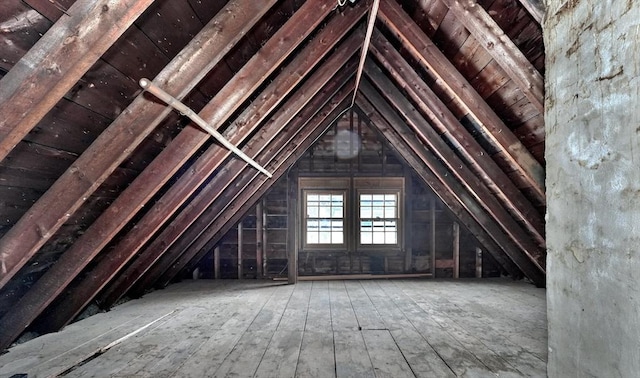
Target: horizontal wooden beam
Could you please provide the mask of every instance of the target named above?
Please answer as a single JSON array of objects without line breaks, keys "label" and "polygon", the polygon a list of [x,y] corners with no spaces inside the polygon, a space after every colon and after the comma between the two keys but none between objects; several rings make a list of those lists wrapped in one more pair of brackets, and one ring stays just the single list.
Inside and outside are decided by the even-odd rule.
[{"label": "horizontal wooden beam", "polygon": [[66,12],[68,16],[57,21],[0,81],[0,162],[18,144],[91,67],[147,8],[154,0],[126,0],[115,2],[108,0],[78,0]]},{"label": "horizontal wooden beam", "polygon": [[505,206],[526,228],[535,238],[539,245],[545,245],[544,228],[544,220],[537,210],[512,182],[511,180],[453,114],[412,68],[409,64],[381,33],[376,32],[372,41],[371,51],[377,60],[386,70],[395,83],[403,90],[437,130],[456,150],[459,155],[465,160],[469,167],[500,200]]},{"label": "horizontal wooden beam", "polygon": [[[424,163],[420,157],[394,129],[389,123],[369,101],[361,94],[357,99],[356,104],[371,121],[373,126],[390,145],[397,151],[402,151],[402,157],[406,162],[416,173],[434,192],[460,221],[492,255],[504,270],[514,277],[522,277],[522,272],[506,254],[502,248],[496,243],[482,226],[469,212],[459,199]],[[435,245],[435,239],[431,237],[432,243],[432,269],[436,264],[434,251]],[[435,222],[433,222],[435,200],[432,199],[431,211],[432,217],[431,226],[435,230]]]},{"label": "horizontal wooden beam", "polygon": [[396,114],[394,110],[371,85],[364,81],[361,87],[361,92],[372,104],[413,150],[418,153],[421,159],[442,183],[446,185],[449,192],[454,194],[494,240],[511,259],[522,271],[529,278],[538,285],[544,286],[545,280],[545,271],[538,263],[532,259],[517,245],[508,237],[503,228],[496,221],[478,202],[452,174],[452,172],[419,141],[413,131],[406,126],[405,121]]},{"label": "horizontal wooden beam", "polygon": [[544,78],[494,20],[475,0],[442,0],[459,21],[463,23],[470,33],[493,58],[507,74],[540,113],[544,112]]},{"label": "horizontal wooden beam", "polygon": [[545,172],[542,166],[474,89],[473,87],[449,61],[438,48],[406,13],[395,0],[381,0],[378,19],[385,25],[394,36],[402,42],[403,46],[412,57],[429,70],[446,88],[466,109],[494,145],[505,152],[505,157],[511,169],[521,174],[530,187],[532,193],[539,202],[545,203]]},{"label": "horizontal wooden beam", "polygon": [[[5,268],[0,274],[0,288],[4,285],[56,232],[84,202],[171,111],[166,106],[149,100],[140,95],[93,143],[54,184],[0,240],[0,254]],[[239,0],[232,0],[187,46],[183,51],[166,66],[157,76],[154,81],[166,88],[171,88],[171,94],[178,99],[184,98],[260,18],[276,0],[270,0],[266,3],[257,5],[243,2]]]}]

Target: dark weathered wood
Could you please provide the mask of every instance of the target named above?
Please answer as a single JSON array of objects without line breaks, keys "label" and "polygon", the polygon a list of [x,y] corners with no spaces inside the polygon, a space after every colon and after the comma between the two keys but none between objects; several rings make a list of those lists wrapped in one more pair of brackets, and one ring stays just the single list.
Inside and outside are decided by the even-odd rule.
[{"label": "dark weathered wood", "polygon": [[[148,271],[137,285],[138,289],[133,292],[140,295],[144,289],[154,283],[158,276],[164,272],[174,258],[175,251],[181,252],[191,245],[202,239],[202,233],[222,212],[214,209],[216,200],[221,201],[227,205],[232,201],[227,196],[237,196],[239,191],[246,190],[247,183],[241,184],[233,181],[243,173],[243,167],[235,162],[231,162],[225,171],[219,174],[216,180],[202,190],[193,202],[194,206],[183,211],[176,219],[189,219],[190,228],[185,234],[186,224],[170,239],[172,242],[181,237],[171,249],[174,253],[166,252],[167,248],[150,248],[143,253],[149,256],[141,261],[137,261],[126,271],[125,276],[140,276]],[[261,130],[261,135],[249,142],[245,148],[248,154],[262,160],[275,159],[281,161],[280,153],[291,152],[283,149],[299,128],[289,124],[305,121],[304,115],[309,114],[310,109],[315,112],[327,98],[321,97],[314,99],[307,105],[314,95],[320,91],[332,93],[351,75],[352,61],[340,73],[336,73],[336,65],[332,64],[331,60],[300,87],[300,95],[286,103]],[[116,288],[117,282],[103,296],[106,305],[117,301],[116,295],[122,295],[136,282],[129,279]],[[347,48],[348,55],[353,55],[358,47]],[[240,181],[249,182],[249,177],[241,177]],[[338,60],[348,58],[337,53]],[[164,240],[159,237],[153,242],[152,247],[159,240]],[[265,148],[272,139],[273,142]],[[163,254],[167,255],[160,259]]]},{"label": "dark weathered wood", "polygon": [[[454,195],[480,225],[522,271],[525,275],[538,285],[545,285],[545,275],[544,270],[509,238],[491,215],[487,214],[482,207],[466,190],[458,181],[453,178],[450,171],[416,138],[414,133],[405,125],[404,120],[397,115],[389,104],[377,93],[365,82],[361,92],[370,100],[373,107],[379,111],[391,126],[399,135],[407,146],[411,148],[420,158],[423,163],[432,171],[435,176],[444,186],[437,189],[444,189],[448,193]],[[443,195],[435,188],[431,187],[439,195]],[[442,197],[444,203],[449,202]],[[473,226],[468,227],[471,231]],[[503,259],[498,256],[499,261]]]},{"label": "dark weathered wood", "polygon": [[[192,245],[174,261],[158,280],[158,285],[165,285],[192,260],[199,261],[202,257],[202,252],[207,250],[225,235],[233,222],[240,218],[249,207],[263,196],[271,187],[273,183],[269,181],[265,183],[263,179],[259,177],[251,182],[236,199],[233,204],[204,231],[196,244]],[[347,87],[334,96],[326,107],[311,119],[311,115],[304,119],[309,119],[305,128],[313,128],[308,135],[309,130],[302,131],[299,144],[290,143],[293,150],[283,162],[278,162],[278,167],[274,172],[274,178],[280,178],[328,128],[343,109],[344,101],[353,89],[352,84],[348,84]]]},{"label": "dark weathered wood", "polygon": [[391,45],[381,33],[375,33],[371,49],[373,54],[394,80],[409,96],[418,107],[429,119],[442,135],[450,141],[476,174],[498,197],[511,213],[527,226],[527,230],[534,235],[539,242],[544,243],[544,220],[534,207],[515,186],[510,179],[473,137],[460,123],[456,118],[399,53]]},{"label": "dark weathered wood", "polygon": [[[49,320],[49,324],[55,325],[52,329],[63,326],[77,314],[115,274],[115,270],[120,269],[132,257],[133,253],[119,255],[113,254],[109,256],[94,270],[94,274],[82,284],[74,288],[68,295],[69,300],[65,304],[53,312],[55,318]],[[101,298],[101,303],[112,303],[127,291],[153,263],[165,249],[163,245],[158,245],[154,248],[145,250],[144,258],[136,260],[136,265],[132,265],[117,281],[113,283]],[[222,190],[233,181],[234,177],[238,176],[246,165],[242,162],[233,159],[234,166],[230,169],[221,170],[216,180],[212,181],[208,192],[200,193],[200,199],[193,202],[197,214],[202,212],[199,208],[214,200]],[[183,216],[187,220],[190,214],[187,210]],[[293,117],[296,113],[289,114],[286,110],[285,114],[289,117]],[[257,141],[266,142],[261,137],[257,137]],[[180,234],[183,230],[179,227],[172,231],[178,230]],[[148,265],[143,265],[141,261],[147,261]],[[273,154],[265,153],[266,156],[272,157]],[[207,161],[206,157],[203,161]]]},{"label": "dark weathered wood", "polygon": [[455,68],[440,51],[436,45],[426,36],[394,0],[382,0],[380,5],[379,20],[399,39],[410,54],[422,64],[426,66],[448,89],[466,107],[486,134],[498,146],[507,152],[512,169],[521,172],[527,179],[536,196],[544,201],[545,196],[544,187],[545,174],[542,165],[535,160],[529,152],[478,94],[468,82]]},{"label": "dark weathered wood", "polygon": [[452,247],[453,253],[453,278],[459,278],[459,274],[460,250],[460,228],[458,223],[454,221],[452,230],[453,236],[453,243]]},{"label": "dark weathered wood", "polygon": [[296,284],[298,279],[298,232],[299,228],[298,217],[298,209],[299,205],[297,176],[294,168],[294,172],[289,172],[287,203],[288,203],[287,220],[287,255],[288,265],[287,269],[288,283],[291,284]]},{"label": "dark weathered wood", "polygon": [[431,267],[432,278],[436,278],[436,234],[437,236],[436,227],[436,201],[435,197],[431,196],[429,203],[429,241],[430,263]]},{"label": "dark weathered wood", "polygon": [[214,278],[219,280],[220,276],[220,248],[219,246],[215,246],[213,251],[214,271]]},{"label": "dark weathered wood", "polygon": [[[86,197],[96,189],[127,155],[123,153],[131,150],[131,145],[139,143],[171,110],[147,99],[139,98],[98,139],[74,164],[27,214],[38,214],[40,225],[59,212],[65,215],[54,224],[56,230],[68,217],[64,211],[71,211],[78,208]],[[13,318],[4,321],[18,322],[24,326],[9,327],[13,335],[1,334],[0,345],[4,345],[37,316],[91,260],[127,222],[135,213],[130,210],[147,201],[154,193],[147,190],[134,195],[135,201],[131,202],[131,197],[126,195],[113,204],[70,250],[65,253],[51,271],[41,278],[12,314]],[[259,20],[262,13],[267,11],[265,4],[257,5],[249,11],[233,1],[228,4],[229,12],[221,12],[193,41],[186,51],[166,67],[156,80],[170,86],[183,97],[193,88],[207,71],[219,61],[239,38],[235,33],[243,33]],[[33,234],[31,245],[27,245],[23,235],[19,231],[31,228],[30,219],[23,217],[25,224],[18,223],[0,242],[1,247],[32,254],[46,241],[45,235]],[[195,152],[198,148],[183,141],[173,144],[175,149]],[[157,179],[157,171],[152,169],[145,172],[140,182],[146,177]],[[131,133],[131,127],[138,124],[143,130]],[[247,16],[247,19],[234,16],[236,12]],[[186,161],[189,155],[178,157]],[[222,30],[233,35],[219,34]],[[176,162],[174,172],[181,165]],[[180,67],[180,74],[175,73]],[[143,185],[137,189],[147,187]]]},{"label": "dark weathered wood", "polygon": [[518,48],[515,44],[502,30],[499,26],[484,9],[473,0],[442,0],[471,33],[475,39],[479,40],[483,46],[500,66],[518,86],[539,112],[544,112],[544,80],[542,76]]},{"label": "dark weathered wood", "polygon": [[238,279],[242,279],[243,277],[242,261],[243,249],[243,229],[242,222],[239,222],[237,226],[237,235],[238,239],[237,254],[237,271]]},{"label": "dark weathered wood", "polygon": [[[29,259],[82,204],[85,200],[154,128],[171,110],[140,95],[112,124],[75,162],[56,182],[47,192],[0,241],[0,250],[6,271],[1,274],[0,287]],[[175,97],[183,98],[232,47],[251,26],[260,19],[260,15],[269,9],[265,4],[255,5],[240,5],[235,0],[228,4],[230,12],[223,12],[192,40],[191,44],[156,77],[155,82],[170,90]],[[234,17],[235,10],[248,18]]]},{"label": "dark weathered wood", "polygon": [[264,276],[263,263],[263,257],[266,247],[263,242],[264,224],[263,222],[264,218],[263,201],[259,201],[256,205],[256,239],[255,237],[256,245],[256,274],[257,278],[261,278]]},{"label": "dark weathered wood", "polygon": [[[470,209],[479,209],[478,205],[470,203],[468,208],[459,196],[450,189],[447,182],[442,182],[422,160],[422,156],[417,154],[407,142],[395,132],[390,123],[379,113],[377,108],[364,97],[360,96],[357,101],[358,106],[362,109],[390,144],[396,149],[404,152],[403,157],[407,162],[452,212],[487,249],[504,269],[516,278],[521,276],[521,271],[507,255],[500,245],[493,239],[485,228],[486,224],[480,222],[473,216]],[[431,234],[435,234],[435,199],[432,199],[430,207],[431,211]],[[435,237],[432,237],[430,245],[432,263],[432,270],[435,266]],[[481,221],[494,222],[486,215]],[[397,122],[403,122],[397,116]],[[511,244],[512,248],[516,249],[515,245]]]},{"label": "dark weathered wood", "polygon": [[532,17],[536,20],[538,24],[542,24],[544,18],[545,12],[545,8],[544,4],[542,0],[518,0],[527,10]]},{"label": "dark weathered wood", "polygon": [[[263,92],[261,97],[244,112],[224,134],[234,143],[239,143],[256,129],[265,116],[291,91],[319,60],[338,41],[338,36],[331,38],[323,33],[316,39],[317,43],[322,43],[323,47],[312,44],[309,51],[314,53],[307,56],[302,55],[286,68],[284,72]],[[123,276],[127,277],[125,286],[131,286],[180,236],[214,200],[221,191],[225,189],[240,172],[238,169],[232,169],[225,173],[234,175],[230,178],[213,180],[198,195],[197,199],[192,200],[185,210],[153,242],[138,258]],[[298,93],[277,116],[270,118],[271,129],[264,126],[260,131],[262,142],[269,142],[303,106],[334,76],[337,69],[347,61],[359,47],[360,42],[359,33],[347,38],[338,51],[329,58],[325,63],[301,88]],[[212,146],[198,161],[194,167],[195,173],[191,177],[183,179],[171,189],[163,198],[175,192],[182,186],[188,187],[192,191],[220,166],[229,153],[217,146]],[[163,199],[162,204],[168,211],[159,207],[154,218],[163,221],[186,200],[186,193],[178,193],[171,201]],[[145,243],[137,241],[135,245],[128,242],[125,249],[135,251]],[[138,223],[138,229],[142,228],[146,221],[146,217]],[[171,202],[182,201],[170,208]],[[158,227],[156,222],[152,223],[154,228]],[[327,30],[334,30],[334,24]],[[247,147],[251,152],[253,147]],[[137,240],[137,235],[131,235]]]},{"label": "dark weathered wood", "polygon": [[[0,81],[0,112],[3,116],[0,122],[0,162],[15,146],[71,88],[154,0],[132,0],[115,3],[105,0],[96,1],[86,0],[78,0],[67,12],[68,16],[55,24],[17,64]],[[7,270],[13,268],[13,262],[9,261]]]},{"label": "dark weathered wood", "polygon": [[[544,238],[541,244],[535,243],[532,237],[523,230],[521,226],[507,211],[504,206],[471,171],[467,166],[448,146],[403,96],[401,92],[397,89],[375,64],[367,64],[365,71],[370,79],[387,100],[402,115],[402,119],[411,127],[414,132],[442,162],[447,168],[449,173],[459,180],[461,184],[467,191],[495,220],[509,237],[525,252],[540,269],[544,270],[545,261]],[[373,93],[374,89],[370,86],[369,93]]]}]

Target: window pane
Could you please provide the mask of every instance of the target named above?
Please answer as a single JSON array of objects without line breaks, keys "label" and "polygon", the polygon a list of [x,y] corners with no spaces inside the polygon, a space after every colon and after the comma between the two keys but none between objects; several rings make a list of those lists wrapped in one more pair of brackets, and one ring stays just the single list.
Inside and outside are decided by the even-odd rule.
[{"label": "window pane", "polygon": [[332,243],[335,244],[342,244],[343,242],[343,233],[341,232],[333,232],[332,235]]},{"label": "window pane", "polygon": [[343,207],[333,207],[331,210],[331,217],[334,218],[342,218],[343,216]]},{"label": "window pane", "polygon": [[323,194],[319,195],[319,201],[325,201],[330,202],[331,200],[331,195],[329,194]]},{"label": "window pane", "polygon": [[385,224],[386,231],[395,231],[397,226],[397,222],[394,220],[387,220],[386,219]]},{"label": "window pane", "polygon": [[383,194],[376,194],[372,195],[372,197],[375,202],[384,201],[385,197],[385,195]]},{"label": "window pane", "polygon": [[361,244],[372,244],[373,240],[372,239],[372,233],[368,232],[362,232],[361,235]]},{"label": "window pane", "polygon": [[387,218],[396,218],[396,211],[395,207],[385,207],[384,212],[384,217]]},{"label": "window pane", "polygon": [[395,244],[397,243],[397,239],[396,232],[385,232],[385,244]]},{"label": "window pane", "polygon": [[318,242],[318,233],[316,232],[307,232],[307,243],[312,244],[317,244]]},{"label": "window pane", "polygon": [[317,207],[308,207],[307,210],[307,216],[310,218],[318,218],[319,214],[319,211]]},{"label": "window pane", "polygon": [[338,220],[334,220],[333,222],[332,220],[332,231],[336,232],[337,231],[342,232],[343,228],[343,222],[342,220],[336,221]]},{"label": "window pane", "polygon": [[320,222],[320,229],[323,231],[330,229],[331,225],[331,221],[326,219],[321,219]]},{"label": "window pane", "polygon": [[370,207],[361,207],[361,212],[360,217],[363,218],[372,218],[372,212]]},{"label": "window pane", "polygon": [[374,207],[373,210],[372,214],[372,218],[384,218],[384,209],[381,207]]},{"label": "window pane", "polygon": [[331,232],[327,232],[321,231],[319,234],[319,243],[322,244],[330,244],[331,242]]},{"label": "window pane", "polygon": [[373,235],[373,244],[384,244],[384,232],[374,232]]},{"label": "window pane", "polygon": [[330,207],[320,207],[319,212],[319,217],[322,218],[330,218],[331,216]]},{"label": "window pane", "polygon": [[307,223],[307,230],[312,231],[318,231],[319,223],[317,220],[309,220]]},{"label": "window pane", "polygon": [[372,222],[370,221],[363,221],[365,220],[361,221],[361,231],[364,232],[371,232],[372,230]]},{"label": "window pane", "polygon": [[317,202],[319,200],[319,196],[316,194],[308,194],[307,197],[308,202]]},{"label": "window pane", "polygon": [[371,201],[372,199],[372,195],[366,194],[361,194],[360,197],[361,201]]}]

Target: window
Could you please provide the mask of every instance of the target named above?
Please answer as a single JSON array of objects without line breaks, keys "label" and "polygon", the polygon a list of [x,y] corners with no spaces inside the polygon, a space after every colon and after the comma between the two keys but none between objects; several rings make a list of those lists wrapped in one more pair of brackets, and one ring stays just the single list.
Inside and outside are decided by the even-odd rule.
[{"label": "window", "polygon": [[345,197],[344,193],[338,192],[319,192],[311,191],[305,193],[306,223],[306,244],[328,244],[332,245],[339,244],[344,244],[344,239]]},{"label": "window", "polygon": [[357,251],[396,252],[402,248],[403,240],[403,226],[402,222],[403,206],[404,177],[302,177],[298,180],[300,200],[300,222],[298,230],[300,237],[299,247],[304,251],[319,252],[334,252],[338,251],[352,253]]},{"label": "window", "polygon": [[394,193],[386,193],[382,194],[359,194],[359,203],[360,245],[394,245],[398,244],[398,194]]}]

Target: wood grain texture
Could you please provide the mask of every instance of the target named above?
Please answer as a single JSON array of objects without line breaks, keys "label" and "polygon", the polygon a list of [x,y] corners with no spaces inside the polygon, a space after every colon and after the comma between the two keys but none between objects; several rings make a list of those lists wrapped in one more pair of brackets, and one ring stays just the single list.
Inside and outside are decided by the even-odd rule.
[{"label": "wood grain texture", "polygon": [[[61,332],[41,337],[15,347],[0,357],[0,375],[7,376],[17,373],[27,373],[31,376],[51,376],[68,369],[68,377],[129,376],[238,377],[307,377],[311,376],[344,377],[440,377],[475,376],[544,377],[547,345],[545,291],[528,284],[505,279],[444,281],[428,280],[401,280],[306,282],[290,285],[264,281],[197,280],[180,283],[71,325]],[[162,315],[175,310],[175,313],[82,365],[77,364],[99,348],[137,329]],[[354,314],[367,312],[374,308],[379,319],[378,329],[344,329],[344,325],[353,323]]]}]

